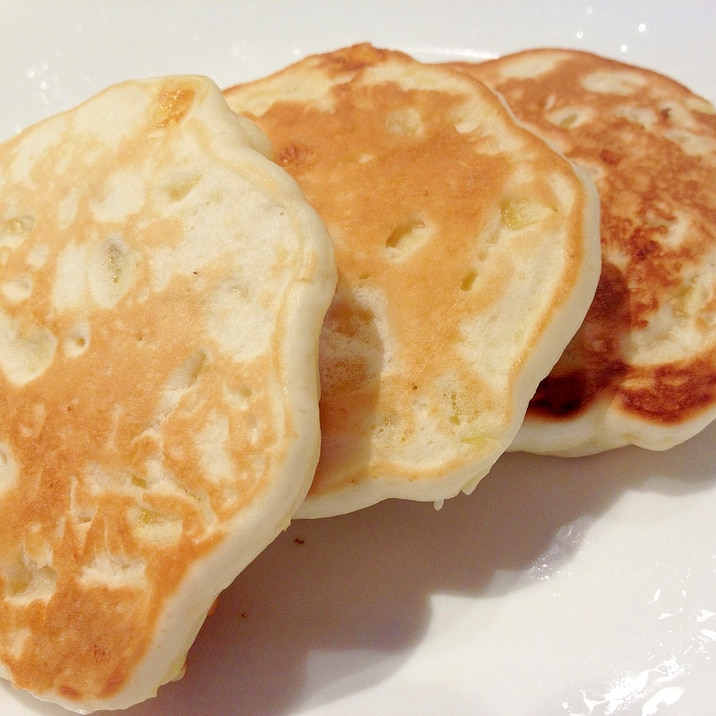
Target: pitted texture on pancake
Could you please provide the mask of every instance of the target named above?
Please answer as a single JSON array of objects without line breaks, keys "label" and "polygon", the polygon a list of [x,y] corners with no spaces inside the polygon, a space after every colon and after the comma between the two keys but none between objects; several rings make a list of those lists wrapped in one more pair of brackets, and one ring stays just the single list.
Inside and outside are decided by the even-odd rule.
[{"label": "pitted texture on pancake", "polygon": [[579,51],[538,49],[480,63],[452,64],[499,91],[520,119],[593,175],[601,197],[603,270],[595,299],[583,325],[548,378],[540,385],[513,449],[564,454],[584,454],[631,443],[655,450],[670,447],[694,435],[716,416],[716,114],[712,105],[683,86],[654,72]]},{"label": "pitted texture on pancake", "polygon": [[576,330],[591,300],[599,271],[597,200],[593,185],[576,174],[570,163],[516,123],[497,97],[487,88],[460,73],[423,64],[403,54],[363,44],[306,59],[270,77],[225,91],[231,107],[255,120],[272,140],[278,161],[296,178],[334,238],[339,276],[337,291],[322,332],[320,350],[322,450],[316,477],[300,516],[312,517],[347,512],[388,497],[436,501],[473,488],[515,436],[530,396]]},{"label": "pitted texture on pancake", "polygon": [[41,697],[76,709],[121,708],[148,697],[180,670],[188,648],[217,593],[284,527],[308,488],[319,454],[317,361],[319,328],[336,284],[330,237],[292,179],[267,158],[271,145],[255,126],[230,111],[219,89],[204,77],[172,77],[118,84],[75,109],[38,124],[0,147],[0,510],[0,659],[4,676]]}]

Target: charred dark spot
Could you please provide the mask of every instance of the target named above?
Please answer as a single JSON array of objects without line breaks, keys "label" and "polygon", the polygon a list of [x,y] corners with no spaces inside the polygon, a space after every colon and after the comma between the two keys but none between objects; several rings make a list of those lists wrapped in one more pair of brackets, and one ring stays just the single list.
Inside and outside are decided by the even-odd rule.
[{"label": "charred dark spot", "polygon": [[601,160],[607,164],[612,166],[617,164],[621,161],[622,157],[618,154],[610,150],[605,148],[600,151],[599,155]]}]

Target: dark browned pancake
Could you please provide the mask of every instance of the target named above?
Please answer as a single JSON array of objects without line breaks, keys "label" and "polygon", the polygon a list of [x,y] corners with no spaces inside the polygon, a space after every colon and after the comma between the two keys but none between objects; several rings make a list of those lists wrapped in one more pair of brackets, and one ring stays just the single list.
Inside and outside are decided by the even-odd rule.
[{"label": "dark browned pancake", "polygon": [[603,269],[596,297],[583,325],[550,375],[540,384],[512,449],[563,454],[586,454],[631,443],[655,450],[670,447],[696,434],[716,416],[716,116],[712,105],[679,83],[655,72],[575,50],[535,49],[480,63],[449,63],[497,90],[520,120],[593,175],[601,197]]}]

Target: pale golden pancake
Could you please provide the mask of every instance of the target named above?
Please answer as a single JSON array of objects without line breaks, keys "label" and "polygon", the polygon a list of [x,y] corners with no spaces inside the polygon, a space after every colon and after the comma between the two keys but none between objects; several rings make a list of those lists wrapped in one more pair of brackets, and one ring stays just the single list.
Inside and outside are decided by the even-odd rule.
[{"label": "pale golden pancake", "polygon": [[309,486],[320,452],[317,365],[320,326],[336,285],[330,236],[291,178],[265,156],[270,144],[254,126],[230,112],[219,89],[206,78],[171,77],[123,83],[108,89],[77,108],[44,121],[0,145],[0,505],[0,672],[18,687],[75,710],[122,708],[152,696],[161,684],[179,675],[188,649],[218,592],[286,526]]},{"label": "pale golden pancake", "polygon": [[320,353],[322,450],[316,477],[299,516],[316,517],[347,512],[393,497],[435,502],[473,489],[515,437],[529,399],[580,324],[591,301],[599,274],[598,203],[593,184],[536,136],[518,126],[498,98],[483,85],[458,72],[423,64],[405,55],[364,44],[305,59],[269,77],[224,91],[232,108],[256,121],[272,140],[278,162],[295,177],[334,238],[339,277],[337,292],[322,331]]},{"label": "pale golden pancake", "polygon": [[581,328],[548,378],[541,383],[512,449],[577,456],[629,444],[652,449],[669,448],[696,434],[716,416],[716,117],[713,106],[677,82],[649,70],[574,50],[536,49],[477,64],[459,63],[452,65],[487,83],[502,95],[519,119],[592,174],[601,197],[603,269],[595,300]]}]

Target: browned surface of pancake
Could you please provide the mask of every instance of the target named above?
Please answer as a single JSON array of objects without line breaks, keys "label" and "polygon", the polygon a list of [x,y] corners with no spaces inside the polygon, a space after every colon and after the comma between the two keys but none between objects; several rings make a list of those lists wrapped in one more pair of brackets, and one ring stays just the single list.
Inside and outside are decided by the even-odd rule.
[{"label": "browned surface of pancake", "polygon": [[480,63],[449,63],[488,84],[502,95],[519,119],[592,174],[600,193],[603,269],[595,300],[581,328],[550,375],[540,384],[514,447],[543,452],[585,453],[629,443],[655,448],[668,447],[693,435],[716,415],[716,118],[713,107],[681,84],[654,72],[584,52],[540,48]]},{"label": "browned surface of pancake", "polygon": [[274,143],[277,161],[294,176],[327,225],[335,243],[340,282],[320,339],[322,452],[318,470],[301,516],[322,516],[350,511],[387,497],[438,500],[472,489],[511,441],[538,380],[546,374],[581,321],[596,284],[599,259],[594,187],[580,178],[569,163],[516,123],[488,88],[456,72],[425,65],[401,53],[360,45],[305,59],[273,76],[225,91],[230,106],[258,123]]},{"label": "browned surface of pancake", "polygon": [[331,243],[323,226],[290,177],[260,152],[270,151],[264,136],[229,110],[218,87],[205,78],[178,77],[124,83],[108,89],[79,107],[38,124],[0,146],[0,507],[0,661],[3,675],[42,698],[76,709],[123,708],[154,694],[158,686],[179,673],[188,648],[217,593],[284,528],[308,488],[319,455],[317,359],[319,330],[336,282]]}]

